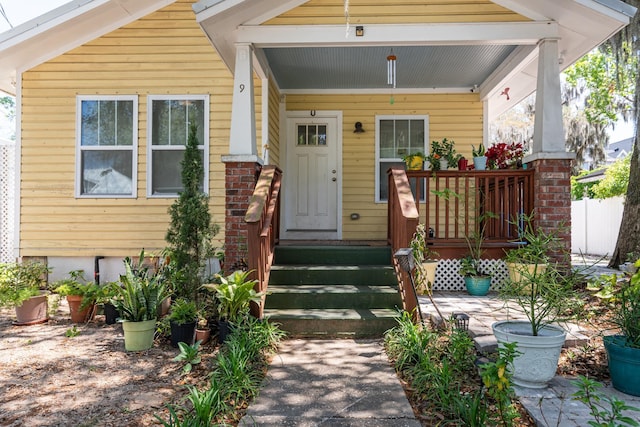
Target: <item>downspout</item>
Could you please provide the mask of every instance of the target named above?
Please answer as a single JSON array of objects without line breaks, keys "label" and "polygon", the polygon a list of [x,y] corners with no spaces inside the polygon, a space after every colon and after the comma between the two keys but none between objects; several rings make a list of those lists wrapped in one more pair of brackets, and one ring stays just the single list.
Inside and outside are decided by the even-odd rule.
[{"label": "downspout", "polygon": [[99,261],[105,257],[103,256],[95,256],[94,259],[94,280],[96,285],[100,285],[100,270]]}]

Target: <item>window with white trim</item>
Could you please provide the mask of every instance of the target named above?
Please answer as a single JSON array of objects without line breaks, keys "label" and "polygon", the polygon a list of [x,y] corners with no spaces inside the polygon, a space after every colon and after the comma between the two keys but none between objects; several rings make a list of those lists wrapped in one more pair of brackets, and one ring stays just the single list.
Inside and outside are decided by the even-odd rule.
[{"label": "window with white trim", "polygon": [[76,197],[99,197],[103,198],[136,197],[136,188],[137,164],[136,160],[137,146],[137,130],[138,96],[78,96],[76,112]]},{"label": "window with white trim", "polygon": [[386,116],[376,116],[375,143],[376,155],[375,172],[376,176],[375,193],[376,202],[386,202],[388,198],[388,181],[387,170],[393,166],[404,166],[403,156],[419,152],[428,155],[428,115],[416,115],[398,116],[394,115]]},{"label": "window with white trim", "polygon": [[209,95],[180,95],[158,96],[154,95],[148,97],[148,121],[147,138],[148,144],[147,193],[149,197],[175,197],[182,190],[181,173],[181,165],[189,133],[191,123],[197,124],[197,134],[199,146],[203,159],[204,171],[204,177],[201,187],[204,192],[208,192],[209,124]]}]

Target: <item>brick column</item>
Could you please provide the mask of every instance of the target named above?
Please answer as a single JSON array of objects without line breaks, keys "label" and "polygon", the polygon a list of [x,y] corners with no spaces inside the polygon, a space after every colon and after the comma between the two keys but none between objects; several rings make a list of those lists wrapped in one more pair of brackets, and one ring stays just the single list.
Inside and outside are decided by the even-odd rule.
[{"label": "brick column", "polygon": [[570,189],[571,163],[571,158],[556,159],[548,158],[540,158],[528,163],[528,167],[535,169],[534,182],[534,194],[535,226],[541,228],[546,233],[555,233],[561,240],[561,249],[551,255],[554,260],[568,267],[570,266],[570,258],[565,260],[565,255],[571,252],[571,193]]},{"label": "brick column", "polygon": [[236,159],[237,156],[222,156],[225,164],[225,219],[224,270],[227,274],[239,269],[245,269],[247,265],[248,252],[247,239],[247,226],[245,220],[245,215],[262,166],[260,161],[256,160]]}]

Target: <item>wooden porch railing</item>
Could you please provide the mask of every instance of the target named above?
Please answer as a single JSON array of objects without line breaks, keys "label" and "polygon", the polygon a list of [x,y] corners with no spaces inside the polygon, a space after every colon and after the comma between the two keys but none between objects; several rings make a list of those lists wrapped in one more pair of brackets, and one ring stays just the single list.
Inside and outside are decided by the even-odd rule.
[{"label": "wooden porch railing", "polygon": [[[258,179],[245,216],[248,230],[248,266],[252,274],[252,278],[258,281],[255,288],[256,292],[267,292],[270,271],[273,260],[274,249],[279,240],[280,194],[282,171],[274,166],[264,166]],[[265,296],[264,295],[260,304],[252,304],[250,313],[259,318],[263,317]]]},{"label": "wooden porch railing", "polygon": [[[388,173],[389,194],[388,209],[388,242],[394,252],[401,248],[407,248],[418,222],[424,223],[429,233],[427,243],[444,258],[459,258],[467,252],[466,238],[483,226],[485,231],[483,247],[487,258],[502,258],[505,249],[517,245],[522,214],[530,215],[533,210],[533,170],[457,171],[406,171],[402,169],[390,169]],[[409,277],[395,266],[401,284],[404,308],[411,313],[416,303],[411,291]]]},{"label": "wooden porch railing", "polygon": [[[408,248],[414,232],[418,224],[419,214],[406,173],[403,169],[390,169],[388,173],[388,186],[389,190],[388,211],[388,215],[387,219],[388,223],[388,241],[394,254],[399,248]],[[392,261],[398,278],[400,291],[404,310],[410,313],[414,313],[418,303],[415,296],[409,274],[404,269],[400,268],[396,259],[393,257]]]},{"label": "wooden porch railing", "polygon": [[429,233],[428,243],[434,246],[443,258],[458,258],[466,249],[466,237],[484,226],[484,245],[489,258],[501,258],[505,247],[514,246],[519,236],[518,230],[522,227],[522,214],[529,215],[533,210],[534,195],[533,186],[533,170],[513,170],[469,171],[408,171],[407,176],[413,190],[417,208],[420,213],[419,221],[424,223]]}]

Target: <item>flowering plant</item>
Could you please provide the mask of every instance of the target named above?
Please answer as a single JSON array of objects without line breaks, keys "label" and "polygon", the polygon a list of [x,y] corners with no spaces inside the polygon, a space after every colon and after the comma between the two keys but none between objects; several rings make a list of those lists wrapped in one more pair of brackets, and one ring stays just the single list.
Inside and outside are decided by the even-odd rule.
[{"label": "flowering plant", "polygon": [[461,155],[456,153],[454,146],[454,141],[445,138],[440,141],[436,140],[431,142],[431,151],[428,157],[433,170],[440,170],[440,160],[447,160],[449,166],[457,165],[457,163]]},{"label": "flowering plant", "polygon": [[485,155],[488,159],[489,167],[493,169],[506,169],[512,167],[516,167],[519,161],[521,161],[524,155],[523,143],[513,143],[509,144],[503,143],[499,143],[492,146],[486,151]]}]

